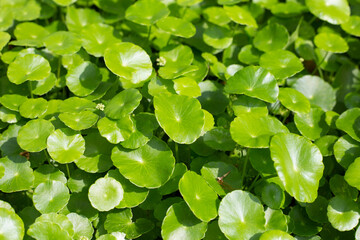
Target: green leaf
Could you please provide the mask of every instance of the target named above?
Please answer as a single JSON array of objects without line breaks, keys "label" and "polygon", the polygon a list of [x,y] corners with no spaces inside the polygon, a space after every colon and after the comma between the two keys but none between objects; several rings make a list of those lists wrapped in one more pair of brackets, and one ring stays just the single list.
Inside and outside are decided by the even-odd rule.
[{"label": "green leaf", "polygon": [[44,114],[46,111],[48,107],[48,104],[46,100],[42,98],[37,98],[35,99],[27,99],[20,105],[19,110],[20,115],[26,118],[36,118]]},{"label": "green leaf", "polygon": [[161,235],[164,240],[177,239],[177,238],[193,240],[199,240],[203,238],[205,234],[207,227],[207,223],[201,221],[195,217],[188,207],[185,202],[179,202],[181,203],[176,203],[171,206],[167,211],[166,215],[162,223],[161,229]]},{"label": "green leaf", "polygon": [[124,192],[122,185],[117,181],[113,178],[109,177],[99,178],[95,183],[91,185],[89,189],[88,196],[92,206],[99,211],[108,211],[118,206],[123,198]]},{"label": "green leaf", "polygon": [[189,207],[196,217],[205,222],[208,222],[218,216],[217,210],[219,203],[217,195],[213,190],[213,189],[209,187],[206,181],[200,176],[194,172],[188,170],[183,176],[180,180],[179,185],[179,190],[185,201]]},{"label": "green leaf", "polygon": [[322,161],[322,156],[318,147],[304,138],[295,134],[288,133],[286,134],[280,134],[276,135],[272,138],[270,146],[271,156],[275,164],[275,168],[287,192],[297,200],[303,202],[313,202],[316,198],[320,179],[322,176],[324,168]]},{"label": "green leaf", "polygon": [[55,85],[57,79],[54,73],[49,73],[51,74],[47,77],[41,80],[37,81],[32,81],[31,84],[30,82],[32,91],[31,92],[35,95],[43,95],[49,92]]},{"label": "green leaf", "polygon": [[123,43],[117,43],[110,46],[105,50],[104,57],[105,63],[109,70],[120,77],[130,81],[131,83],[136,84],[146,81],[150,76],[152,72],[152,63],[148,54],[140,47],[134,44],[122,42]]},{"label": "green leaf", "polygon": [[34,176],[32,168],[30,166],[30,162],[24,157],[17,155],[13,155],[7,156],[0,158],[0,164],[4,169],[4,175],[0,179],[0,190],[7,193],[15,192],[19,191],[28,190],[33,187],[34,180]]},{"label": "green leaf", "polygon": [[289,40],[289,35],[287,30],[284,26],[277,23],[271,23],[265,27],[256,33],[256,34],[253,41],[254,46],[258,49],[262,51],[266,52],[278,49],[284,49],[284,48],[287,44]]},{"label": "green leaf", "polygon": [[142,98],[142,96],[138,90],[136,89],[127,89],[122,91],[110,100],[108,104],[106,106],[104,111],[107,117],[114,119],[121,119],[132,113],[139,105]]},{"label": "green leaf", "polygon": [[213,81],[208,80],[204,80],[206,81],[203,81],[198,84],[201,90],[201,94],[202,95],[197,98],[201,104],[202,108],[206,110],[212,114],[213,115],[217,115],[224,112],[226,107],[227,106],[229,102],[228,95],[223,91],[223,87],[219,84]]},{"label": "green leaf", "polygon": [[130,150],[117,146],[113,149],[111,157],[115,165],[123,176],[128,179],[134,184],[140,187],[153,188],[157,188],[165,184],[171,176],[174,170],[175,160],[169,147],[162,141],[154,137],[145,145],[135,150]]},{"label": "green leaf", "polygon": [[358,188],[356,189],[360,189],[360,179],[358,173],[358,172],[360,168],[360,158],[356,158],[354,162],[349,165],[348,169],[347,169],[344,177],[346,181],[347,181],[349,185]]},{"label": "green leaf", "polygon": [[10,240],[14,240],[23,239],[24,235],[24,224],[21,218],[12,211],[8,209],[2,208],[0,208],[0,222],[2,223],[0,226],[0,233],[1,231],[0,237],[3,239]]},{"label": "green leaf", "polygon": [[117,144],[129,138],[131,135],[135,130],[133,121],[130,116],[126,116],[118,120],[112,120],[106,117],[101,118],[98,122],[97,125],[99,131],[101,135],[102,136],[107,139],[110,143]]},{"label": "green leaf", "polygon": [[294,240],[296,239],[289,234],[283,231],[279,230],[271,230],[264,233],[260,236],[259,240],[271,240],[275,239],[280,240]]},{"label": "green leaf", "polygon": [[66,55],[73,54],[79,51],[81,47],[81,41],[79,37],[74,33],[65,31],[59,31],[54,33],[53,33],[44,39],[44,44],[47,49],[51,52],[58,55]]},{"label": "green leaf", "polygon": [[111,177],[120,182],[122,186],[124,191],[123,198],[120,203],[116,208],[132,208],[137,206],[143,202],[144,202],[147,197],[149,193],[149,190],[145,188],[141,188],[133,184],[128,180],[122,176],[118,170],[111,170],[107,173],[107,177]]},{"label": "green leaf", "polygon": [[326,51],[331,52],[338,53],[342,53],[347,52],[349,48],[347,42],[342,37],[337,34],[329,33],[320,33],[315,36],[314,41],[315,45],[319,48]]},{"label": "green leaf", "polygon": [[229,239],[249,239],[253,237],[257,234],[262,233],[265,229],[265,213],[262,205],[257,197],[248,192],[240,190],[235,190],[225,196],[222,200],[220,204],[219,211],[219,226],[221,230],[225,235]]},{"label": "green leaf", "polygon": [[284,106],[288,109],[296,113],[303,114],[307,114],[310,110],[310,103],[309,101],[303,94],[296,90],[291,88],[280,88],[279,94],[278,98],[282,105]]},{"label": "green leaf", "polygon": [[285,195],[283,190],[280,186],[275,183],[268,183],[270,184],[266,184],[262,190],[261,197],[264,203],[269,207],[273,209],[280,209],[283,205],[285,202]]},{"label": "green leaf", "polygon": [[67,183],[67,178],[66,178],[64,173],[58,169],[51,165],[45,164],[46,165],[42,165],[35,170],[34,173],[35,178],[34,183],[34,187],[36,187],[41,183],[53,180],[59,181],[65,184]]},{"label": "green leaf", "polygon": [[203,39],[206,44],[217,49],[224,49],[228,47],[232,44],[233,40],[233,34],[231,30],[229,28],[211,24],[209,24],[208,28],[206,28],[203,34]]},{"label": "green leaf", "polygon": [[229,18],[236,23],[243,25],[247,25],[248,26],[257,28],[258,26],[255,19],[254,18],[249,11],[246,10],[246,9],[239,6],[238,5],[228,6],[227,7],[225,4],[224,9]]},{"label": "green leaf", "polygon": [[94,230],[92,224],[89,219],[76,213],[69,213],[67,216],[67,217],[71,222],[73,224],[74,232],[74,237],[79,239],[83,238],[87,237],[85,238],[91,239],[93,235]]},{"label": "green leaf", "polygon": [[249,153],[249,159],[251,164],[254,169],[261,173],[266,174],[275,174],[276,172],[273,161],[271,158],[269,149],[252,149]]},{"label": "green leaf", "polygon": [[324,80],[319,77],[315,76],[306,75],[296,80],[292,87],[293,88],[301,93],[310,100],[311,105],[321,107],[324,111],[328,111],[332,110],[336,103],[336,93],[329,83],[325,82]]},{"label": "green leaf", "polygon": [[12,124],[10,123],[17,123],[21,118],[20,114],[14,111],[8,109],[2,106],[0,108],[0,121]]},{"label": "green leaf", "polygon": [[229,93],[242,94],[272,103],[276,101],[279,93],[279,89],[276,81],[273,75],[269,72],[261,67],[250,66],[242,69],[235,73],[235,75],[229,78],[227,83],[225,87],[225,91]]},{"label": "green leaf", "polygon": [[320,195],[319,195],[314,202],[306,204],[306,212],[310,219],[316,222],[320,223],[324,223],[328,222],[327,213],[327,209],[329,201],[324,197]]},{"label": "green leaf", "polygon": [[180,77],[178,78],[173,80],[174,84],[174,88],[177,94],[192,97],[198,97],[201,95],[201,91],[199,86],[195,80],[191,78],[187,77]]},{"label": "green leaf", "polygon": [[154,24],[160,20],[166,17],[171,13],[165,4],[158,0],[140,0],[131,5],[126,11],[126,15],[125,16],[127,20],[143,25],[150,26]]},{"label": "green leaf", "polygon": [[98,115],[90,111],[86,111],[76,112],[67,112],[59,114],[59,119],[67,126],[74,130],[78,131],[90,128],[94,125],[95,125],[98,119]]},{"label": "green leaf", "polygon": [[71,238],[68,233],[68,232],[61,228],[58,224],[50,222],[36,222],[30,226],[27,232],[27,234],[37,240],[46,240],[55,239],[70,240]]},{"label": "green leaf", "polygon": [[[88,25],[81,29],[81,34],[80,32],[82,43],[82,45],[86,51],[88,53],[96,57],[100,57],[104,56],[104,53],[107,47],[111,44],[117,41],[119,41],[120,40],[114,37],[113,32],[114,31],[113,27],[105,24],[100,23],[92,24]],[[89,9],[84,9],[87,10]]]},{"label": "green leaf", "polygon": [[289,51],[280,49],[278,50],[274,50],[266,53],[261,56],[260,61],[260,66],[266,69],[275,76],[275,78],[279,79],[283,79],[288,78],[303,70],[304,68],[299,58],[293,53]]},{"label": "green leaf", "polygon": [[309,219],[304,208],[300,207],[300,205],[295,205],[291,210],[289,214],[290,219],[289,220],[289,230],[296,234],[301,236],[305,236],[309,237],[314,235],[320,232],[322,228],[321,228],[319,224],[317,224]]},{"label": "green leaf", "polygon": [[349,34],[359,37],[360,37],[360,17],[356,15],[352,15],[354,16],[350,16],[349,20],[346,22],[342,24],[341,23],[341,28],[346,32]]},{"label": "green leaf", "polygon": [[341,195],[332,198],[329,203],[327,210],[327,214],[329,221],[334,228],[340,231],[348,231],[354,229],[358,224],[360,216],[359,209],[358,205],[353,200]]},{"label": "green leaf", "polygon": [[72,4],[76,2],[78,0],[53,0],[55,3],[61,6],[67,6]]},{"label": "green leaf", "polygon": [[101,75],[99,70],[96,65],[90,62],[86,61],[79,65],[71,68],[68,72],[66,76],[66,84],[69,89],[73,93],[78,96],[87,96],[93,92],[99,85],[101,81]]},{"label": "green leaf", "polygon": [[232,137],[234,141],[243,146],[251,148],[265,148],[269,147],[271,137],[276,134],[281,133],[288,133],[287,128],[277,119],[271,116],[260,116],[252,114],[244,114],[235,118],[230,127],[230,132]]},{"label": "green leaf", "polygon": [[254,46],[249,44],[242,47],[238,55],[238,60],[243,63],[251,65],[252,64],[258,64],[260,57],[262,53],[261,51],[257,50]]},{"label": "green leaf", "polygon": [[245,95],[240,95],[236,100],[232,102],[232,108],[236,116],[240,116],[244,114],[249,114],[263,116],[267,116],[268,114],[267,104],[265,102],[255,98],[249,97]]},{"label": "green leaf", "polygon": [[35,54],[25,54],[27,55],[17,57],[14,61],[10,63],[7,72],[7,76],[9,79],[9,81],[18,85],[28,80],[34,81],[38,81],[44,79],[50,75],[50,65],[48,61],[43,57],[39,55]]},{"label": "green leaf", "polygon": [[157,24],[158,28],[172,35],[185,38],[190,38],[194,36],[196,32],[196,29],[194,25],[190,22],[183,19],[174,17],[173,16],[169,16],[167,17],[162,19],[157,22]]},{"label": "green leaf", "polygon": [[54,130],[54,126],[48,121],[42,119],[39,119],[35,120],[31,120],[26,123],[19,131],[17,139],[17,141],[20,147],[25,150],[31,152],[38,152],[46,148],[46,143],[47,139],[49,136]]},{"label": "green leaf", "polygon": [[62,164],[70,163],[81,157],[85,150],[85,142],[82,136],[74,131],[70,129],[66,128],[56,129],[53,133],[51,133],[47,140],[47,150],[50,156],[56,161]]},{"label": "green leaf", "polygon": [[73,6],[69,6],[71,7],[67,8],[67,12],[66,16],[65,23],[68,29],[73,32],[79,32],[86,26],[93,24],[101,23],[103,20],[99,13],[92,9],[88,8],[76,8]]},{"label": "green leaf", "polygon": [[10,40],[11,38],[10,34],[9,34],[5,32],[0,32],[0,52],[3,48],[4,47],[5,47]]},{"label": "green leaf", "polygon": [[178,143],[184,144],[189,144],[194,142],[201,134],[202,129],[205,123],[205,118],[204,113],[201,109],[201,106],[198,100],[186,96],[172,95],[168,95],[162,94],[154,97],[154,102],[155,114],[156,118],[160,125],[169,136],[173,140]]},{"label": "green leaf", "polygon": [[305,114],[295,114],[294,121],[298,130],[299,130],[302,135],[311,140],[315,140],[327,134],[329,127],[325,120],[325,112],[324,112],[319,108],[311,108],[309,112]]},{"label": "green leaf", "polygon": [[348,135],[345,135],[341,137],[335,142],[333,149],[334,149],[334,155],[337,161],[342,167],[347,168],[348,168],[351,163],[359,156],[360,152],[360,143],[352,138]]},{"label": "green leaf", "polygon": [[352,108],[342,113],[336,121],[336,124],[337,128],[343,131],[349,135],[354,139],[360,142],[360,108]]},{"label": "green leaf", "polygon": [[0,97],[0,103],[5,107],[13,111],[18,111],[21,104],[25,102],[27,99],[27,97],[21,95],[15,94],[5,94]]},{"label": "green leaf", "polygon": [[311,0],[306,0],[305,2],[311,13],[322,20],[326,21],[332,24],[341,24],[347,22],[349,18],[350,14],[350,8],[348,4],[347,0],[339,0],[335,1],[319,0],[315,1]]},{"label": "green leaf", "polygon": [[119,212],[107,214],[106,220],[104,226],[107,231],[112,233],[117,232],[121,232],[125,233],[127,238],[132,239],[136,238],[149,231],[154,227],[153,223],[147,219],[141,218],[137,219],[134,223],[132,220],[133,216],[131,209],[126,209]]},{"label": "green leaf", "polygon": [[332,156],[333,154],[333,150],[335,142],[339,139],[338,138],[337,136],[327,135],[318,139],[314,142],[318,147],[321,153],[324,157],[327,156]]},{"label": "green leaf", "polygon": [[70,198],[69,190],[64,183],[57,181],[52,180],[40,184],[35,188],[33,196],[33,200],[35,208],[42,214],[46,213],[57,212],[64,208],[67,204]]}]

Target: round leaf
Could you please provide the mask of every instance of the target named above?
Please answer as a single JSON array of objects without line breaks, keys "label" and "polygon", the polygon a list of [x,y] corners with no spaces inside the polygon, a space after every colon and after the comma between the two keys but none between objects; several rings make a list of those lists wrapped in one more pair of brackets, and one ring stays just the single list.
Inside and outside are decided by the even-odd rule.
[{"label": "round leaf", "polygon": [[262,234],[259,240],[275,240],[273,239],[280,240],[294,240],[296,239],[289,234],[283,231],[279,230],[271,230]]},{"label": "round leaf", "polygon": [[160,125],[169,136],[173,140],[178,143],[182,143],[189,144],[194,142],[200,136],[205,122],[204,119],[204,113],[201,109],[201,106],[198,100],[186,96],[172,95],[168,95],[162,94],[154,97],[154,102],[155,114],[156,118]]},{"label": "round leaf", "polygon": [[125,79],[130,81],[134,84],[144,81],[149,78],[152,72],[152,63],[147,53],[141,48],[135,44],[122,42],[112,45],[105,50],[104,57],[105,63],[108,68],[115,74]]},{"label": "round leaf", "polygon": [[276,170],[287,192],[297,200],[303,202],[313,202],[316,198],[320,179],[322,176],[324,168],[322,161],[322,156],[318,147],[304,138],[295,134],[289,133],[287,134],[280,134],[276,135],[272,138],[270,146],[271,156],[274,162]]},{"label": "round leaf", "polygon": [[288,78],[294,75],[304,69],[304,68],[301,62],[297,57],[296,55],[289,51],[278,49],[280,50],[276,50],[268,52],[262,55],[260,59],[260,66],[266,69],[271,73],[278,79],[283,79]]},{"label": "round leaf", "polygon": [[341,137],[335,142],[334,147],[334,155],[337,161],[342,167],[347,168],[348,168],[351,163],[358,157],[356,156],[360,156],[360,143],[352,138],[348,135],[344,135],[346,136]]},{"label": "round leaf", "polygon": [[39,55],[35,54],[27,54],[23,56],[19,56],[12,62],[11,62],[8,68],[7,74],[9,81],[16,84],[20,84],[28,80],[36,81],[41,80],[49,76],[51,71],[49,62],[43,57]]},{"label": "round leaf", "polygon": [[315,140],[323,136],[328,132],[329,128],[325,120],[325,112],[324,112],[319,108],[311,108],[310,112],[305,114],[295,114],[294,121],[298,130],[299,130],[301,134],[311,140]]},{"label": "round leaf", "polygon": [[296,80],[292,87],[293,88],[301,93],[306,97],[307,97],[312,105],[320,107],[325,111],[329,111],[332,110],[336,103],[336,95],[335,90],[331,86],[331,85],[319,77],[315,76],[306,75]]},{"label": "round leaf", "polygon": [[130,116],[127,116],[115,121],[105,117],[102,118],[98,121],[97,126],[101,136],[105,137],[110,143],[117,144],[129,138],[134,131],[135,131],[134,126],[134,124]]},{"label": "round leaf", "polygon": [[0,164],[4,169],[4,175],[0,179],[0,190],[4,192],[9,193],[18,191],[29,190],[33,186],[34,180],[34,176],[32,168],[30,166],[30,162],[24,157],[17,155],[13,155],[7,156],[0,158]]},{"label": "round leaf", "polygon": [[350,16],[349,20],[346,22],[342,24],[341,23],[341,28],[346,32],[350,34],[355,36],[360,37],[360,16],[354,15],[355,16]]},{"label": "round leaf", "polygon": [[27,234],[37,240],[46,240],[55,239],[70,240],[71,238],[68,233],[67,231],[62,228],[57,224],[52,222],[36,222],[30,226],[27,232]]},{"label": "round leaf", "polygon": [[57,212],[64,208],[67,204],[70,198],[69,190],[64,183],[57,181],[51,180],[53,181],[48,181],[40,184],[36,187],[34,191],[33,198],[34,205],[37,210],[43,214],[46,213]]},{"label": "round leaf", "polygon": [[260,50],[266,52],[273,50],[279,49],[283,49],[287,44],[289,39],[289,35],[287,29],[282,25],[275,23],[271,23],[265,27],[256,33],[256,34],[253,41],[254,46]]},{"label": "round leaf", "polygon": [[85,111],[77,112],[67,112],[59,114],[59,119],[67,126],[74,130],[80,131],[81,130],[87,129],[95,125],[98,119],[98,115],[90,111],[83,110]]},{"label": "round leaf", "polygon": [[219,226],[221,230],[225,235],[229,239],[237,239],[239,240],[252,238],[255,234],[262,233],[265,229],[265,213],[262,205],[257,197],[248,192],[240,190],[235,190],[225,196],[222,200],[220,204],[219,211]]},{"label": "round leaf", "polygon": [[303,94],[296,90],[291,88],[280,88],[279,97],[278,95],[279,100],[283,106],[292,111],[298,113],[308,113],[310,110],[310,103],[309,101]]},{"label": "round leaf", "polygon": [[82,136],[78,134],[72,130],[67,128],[61,128],[63,129],[58,129],[51,133],[47,140],[47,150],[52,158],[56,161],[63,164],[72,162],[79,158],[84,153],[85,149],[85,142]]},{"label": "round leaf", "polygon": [[14,240],[23,239],[24,235],[24,224],[21,218],[12,211],[4,208],[0,208],[0,238],[5,240]]},{"label": "round leaf", "polygon": [[237,72],[233,76],[229,78],[225,87],[225,91],[229,93],[244,94],[248,96],[253,97],[272,103],[276,101],[279,93],[279,89],[276,80],[273,75],[266,70],[260,67],[250,66],[242,69]]},{"label": "round leaf", "polygon": [[104,111],[107,117],[114,119],[121,119],[132,113],[139,105],[142,98],[142,96],[138,90],[136,89],[126,89],[117,94],[116,96],[112,98],[106,106]]},{"label": "round leaf", "polygon": [[25,150],[31,152],[38,152],[46,148],[46,141],[48,137],[54,130],[54,126],[48,121],[42,119],[38,119],[36,120],[31,120],[24,125],[19,131],[17,139],[17,141],[20,147]]},{"label": "round leaf", "polygon": [[19,108],[19,112],[23,117],[28,118],[36,118],[44,114],[46,111],[48,107],[48,104],[46,100],[42,98],[37,98],[35,99],[28,99],[23,102],[20,106]]},{"label": "round leaf", "polygon": [[258,26],[255,19],[254,18],[249,11],[246,10],[246,9],[239,6],[238,5],[228,6],[225,5],[224,8],[226,13],[230,19],[236,23],[243,25],[246,25],[252,27],[256,27]]},{"label": "round leaf", "polygon": [[336,124],[337,128],[345,132],[351,136],[354,139],[360,142],[360,108],[351,108],[353,109],[349,109],[341,114],[339,118],[336,120]]},{"label": "round leaf", "polygon": [[164,240],[169,240],[178,238],[192,240],[199,240],[203,238],[205,234],[207,228],[207,224],[201,221],[195,217],[188,207],[185,202],[179,202],[181,203],[176,203],[171,206],[167,211],[166,215],[162,223],[161,229],[161,235]]},{"label": "round leaf", "polygon": [[73,93],[78,96],[87,96],[93,92],[99,85],[101,81],[101,75],[99,70],[96,65],[90,62],[85,61],[79,65],[74,67],[70,68],[66,76],[66,84],[69,89]]},{"label": "round leaf", "polygon": [[115,165],[123,176],[128,179],[134,184],[140,187],[153,188],[157,188],[164,184],[171,176],[174,170],[175,160],[169,147],[162,141],[154,137],[145,145],[135,150],[128,150],[118,146],[113,149],[111,157]]},{"label": "round leaf", "polygon": [[174,16],[171,16],[164,18],[157,22],[157,26],[162,30],[173,35],[185,38],[190,38],[194,36],[196,32],[196,28],[195,27],[192,23],[180,18],[172,17]]},{"label": "round leaf", "polygon": [[360,190],[360,178],[358,173],[360,168],[360,158],[356,158],[354,162],[351,164],[349,166],[346,172],[344,177],[346,181],[347,181],[349,185],[355,187]]},{"label": "round leaf", "polygon": [[319,48],[326,51],[331,52],[338,53],[342,53],[347,52],[349,48],[347,42],[340,36],[336,34],[330,33],[319,33],[319,34],[315,36],[314,41],[315,45]]},{"label": "round leaf", "polygon": [[81,42],[79,38],[73,33],[65,31],[57,31],[44,39],[44,43],[47,49],[53,53],[59,55],[68,55],[73,54],[79,51],[81,47]]},{"label": "round leaf", "polygon": [[124,191],[121,184],[113,178],[109,177],[99,178],[94,184],[90,186],[88,196],[92,206],[100,211],[108,211],[118,206],[122,199],[123,199]]},{"label": "round leaf", "polygon": [[348,4],[347,0],[338,0],[334,1],[322,0],[315,0],[317,1],[309,0],[305,0],[306,4],[312,14],[313,14],[319,18],[332,24],[341,24],[347,22],[349,18],[350,14],[350,8]]},{"label": "round leaf", "polygon": [[125,14],[126,19],[141,25],[151,26],[152,25],[161,19],[169,15],[170,11],[169,10],[165,4],[158,0],[140,0],[131,5],[126,11],[126,16]]},{"label": "round leaf", "polygon": [[359,212],[359,208],[356,202],[353,201],[353,200],[341,195],[339,195],[332,198],[329,203],[327,210],[327,214],[329,221],[334,228],[340,231],[347,231],[351,230],[356,227],[359,221],[360,216]]}]

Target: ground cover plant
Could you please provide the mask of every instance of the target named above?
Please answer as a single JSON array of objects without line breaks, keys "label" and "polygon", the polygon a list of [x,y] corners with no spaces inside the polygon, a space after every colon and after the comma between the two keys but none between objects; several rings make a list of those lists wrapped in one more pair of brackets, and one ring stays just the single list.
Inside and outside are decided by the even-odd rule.
[{"label": "ground cover plant", "polygon": [[358,67],[360,56],[360,1],[356,0],[138,0],[0,0],[0,239],[75,240],[98,239],[104,240],[137,239],[205,240],[224,239],[250,240],[293,239],[360,239],[359,221],[360,159],[360,75]]}]

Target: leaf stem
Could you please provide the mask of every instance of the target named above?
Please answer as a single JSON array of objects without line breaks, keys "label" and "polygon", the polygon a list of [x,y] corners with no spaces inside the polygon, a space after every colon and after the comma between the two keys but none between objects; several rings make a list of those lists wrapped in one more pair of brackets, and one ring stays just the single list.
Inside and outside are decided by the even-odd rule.
[{"label": "leaf stem", "polygon": [[314,74],[317,69],[320,75],[322,79],[323,78],[323,74],[321,69],[320,66],[325,60],[329,52],[327,51],[321,61],[317,64],[316,63],[316,67],[311,74],[313,75]]},{"label": "leaf stem", "polygon": [[69,168],[68,164],[66,164],[66,168],[68,177],[70,180],[70,176],[71,177]]},{"label": "leaf stem", "polygon": [[256,183],[255,180],[248,189],[248,191],[250,191],[255,187],[257,186],[264,181],[271,178],[276,177],[277,177],[277,174],[273,174],[262,178],[258,181]]},{"label": "leaf stem", "polygon": [[149,44],[150,40],[151,32],[152,25],[150,25],[148,31],[147,41]]},{"label": "leaf stem", "polygon": [[28,86],[30,93],[30,97],[33,98],[32,88],[31,81],[28,81]]},{"label": "leaf stem", "polygon": [[178,143],[175,142],[175,155],[176,161],[179,161],[179,154]]},{"label": "leaf stem", "polygon": [[247,166],[247,165],[249,158],[249,154],[250,150],[248,147],[246,154],[246,155],[243,166],[241,180],[241,184],[243,190],[244,187],[244,182]]}]

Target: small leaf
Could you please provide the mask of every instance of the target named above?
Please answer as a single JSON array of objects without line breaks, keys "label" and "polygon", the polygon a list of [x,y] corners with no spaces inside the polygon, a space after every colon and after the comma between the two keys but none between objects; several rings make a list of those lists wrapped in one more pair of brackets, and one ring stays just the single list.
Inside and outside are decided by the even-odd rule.
[{"label": "small leaf", "polygon": [[326,51],[331,52],[338,53],[342,53],[347,52],[349,48],[347,42],[340,36],[336,34],[330,33],[320,33],[315,36],[314,41],[315,45],[319,48]]},{"label": "small leaf", "polygon": [[125,17],[126,19],[141,25],[151,26],[161,19],[168,16],[170,12],[166,5],[160,1],[158,0],[140,0],[131,5],[129,8],[127,8]]},{"label": "small leaf", "polygon": [[88,196],[92,206],[100,211],[108,211],[118,206],[123,198],[124,191],[121,184],[113,178],[109,177],[99,178],[95,183],[90,186]]},{"label": "small leaf", "polygon": [[12,211],[4,208],[0,208],[0,222],[3,222],[0,226],[1,237],[4,239],[9,240],[14,240],[23,239],[25,230],[24,229],[24,224],[21,218]]},{"label": "small leaf", "polygon": [[74,131],[70,129],[66,128],[56,129],[53,133],[51,133],[47,140],[47,150],[50,156],[56,161],[63,164],[70,163],[81,157],[80,156],[84,153],[85,149],[85,142],[82,136]]},{"label": "small leaf", "polygon": [[358,174],[360,167],[360,158],[356,158],[354,162],[349,165],[348,169],[347,169],[344,177],[346,181],[347,181],[349,185],[358,188],[356,189],[360,189],[360,179]]},{"label": "small leaf", "polygon": [[228,6],[225,5],[224,8],[226,13],[230,19],[236,23],[253,27],[258,27],[256,21],[249,11],[246,10],[246,9],[239,6],[238,5]]},{"label": "small leaf", "polygon": [[180,18],[178,18],[171,16],[167,16],[169,17],[164,18],[157,22],[157,24],[158,28],[166,32],[175,36],[186,38],[190,38],[194,36],[196,32],[196,28],[195,27],[192,23]]},{"label": "small leaf", "polygon": [[288,109],[294,112],[301,114],[308,113],[310,110],[310,103],[309,101],[303,94],[296,90],[291,88],[280,88],[279,97],[278,95],[279,100],[281,103],[283,105]]},{"label": "small leaf", "polygon": [[345,132],[351,136],[354,139],[360,142],[360,108],[351,108],[353,109],[349,109],[341,114],[339,118],[336,120],[336,124],[337,128]]},{"label": "small leaf", "polygon": [[360,216],[359,212],[359,208],[356,202],[353,201],[353,200],[341,195],[339,195],[332,198],[329,203],[327,210],[327,214],[329,221],[334,228],[340,231],[348,231],[354,229],[358,224]]},{"label": "small leaf", "polygon": [[79,37],[74,33],[65,31],[58,31],[54,33],[53,33],[44,39],[44,44],[48,50],[55,54],[60,55],[65,55],[74,54],[80,50],[81,46],[81,41]]},{"label": "small leaf", "polygon": [[95,125],[98,119],[99,118],[97,114],[93,113],[94,112],[83,110],[85,111],[75,112],[70,112],[60,113],[58,116],[61,121],[67,126],[72,129],[78,131],[90,128],[94,125]]},{"label": "small leaf", "polygon": [[312,14],[313,14],[322,20],[326,21],[332,24],[341,24],[347,22],[349,18],[350,14],[350,8],[347,1],[345,0],[330,1],[330,2],[326,0],[319,0],[315,1],[311,0],[305,0],[306,4]]},{"label": "small leaf", "polygon": [[289,35],[287,29],[282,25],[275,23],[271,23],[265,27],[256,33],[256,34],[253,41],[254,46],[258,49],[265,52],[278,49],[284,49],[284,48],[287,44],[289,40]]}]

